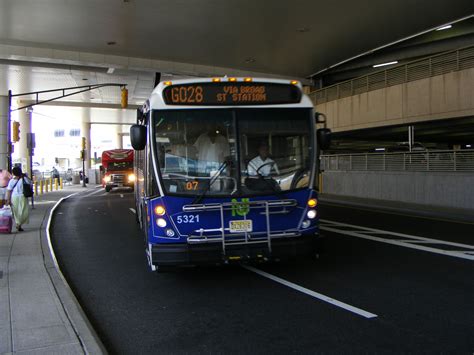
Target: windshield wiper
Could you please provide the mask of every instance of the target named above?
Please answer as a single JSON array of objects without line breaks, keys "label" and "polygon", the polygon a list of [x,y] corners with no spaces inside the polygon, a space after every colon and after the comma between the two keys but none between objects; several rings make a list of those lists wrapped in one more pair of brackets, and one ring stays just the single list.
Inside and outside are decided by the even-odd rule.
[{"label": "windshield wiper", "polygon": [[202,195],[197,196],[192,203],[192,204],[196,204],[200,202],[210,189],[211,187],[225,169],[229,164],[231,160],[225,160],[219,167],[217,171],[211,179],[210,178],[209,184],[206,188],[201,194]]}]

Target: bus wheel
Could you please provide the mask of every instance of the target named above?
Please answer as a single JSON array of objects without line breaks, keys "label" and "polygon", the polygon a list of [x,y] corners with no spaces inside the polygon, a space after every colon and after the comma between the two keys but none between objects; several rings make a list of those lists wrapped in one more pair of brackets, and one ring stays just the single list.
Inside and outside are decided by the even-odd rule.
[{"label": "bus wheel", "polygon": [[106,186],[105,189],[106,192],[110,192],[112,188],[111,186]]}]

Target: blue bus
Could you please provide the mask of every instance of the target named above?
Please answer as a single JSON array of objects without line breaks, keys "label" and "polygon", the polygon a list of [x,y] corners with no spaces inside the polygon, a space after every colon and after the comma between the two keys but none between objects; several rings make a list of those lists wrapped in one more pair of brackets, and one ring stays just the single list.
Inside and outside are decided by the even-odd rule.
[{"label": "blue bus", "polygon": [[223,77],[181,80],[161,82],[137,113],[137,123],[130,128],[131,143],[135,151],[135,198],[137,219],[143,231],[148,261],[153,271],[169,267],[236,262],[261,261],[316,255],[319,236],[318,219],[318,185],[319,151],[328,147],[330,140],[330,130],[326,128],[315,129],[321,114],[315,114],[310,99],[303,93],[301,83],[297,81],[268,79]]}]

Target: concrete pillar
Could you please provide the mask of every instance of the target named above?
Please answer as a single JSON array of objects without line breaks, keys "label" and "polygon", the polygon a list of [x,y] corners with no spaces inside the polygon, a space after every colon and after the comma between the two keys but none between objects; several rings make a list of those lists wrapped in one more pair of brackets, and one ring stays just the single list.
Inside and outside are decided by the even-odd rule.
[{"label": "concrete pillar", "polygon": [[9,145],[8,138],[8,96],[0,96],[0,169],[7,169],[8,161],[8,143]]},{"label": "concrete pillar", "polygon": [[18,111],[19,114],[20,130],[19,142],[15,143],[16,154],[19,158],[22,165],[22,171],[27,173],[28,176],[31,176],[30,166],[31,164],[29,155],[29,151],[27,145],[27,133],[31,133],[32,110],[29,112],[25,109],[23,109]]},{"label": "concrete pillar", "polygon": [[91,167],[91,138],[91,123],[88,121],[84,121],[82,122],[81,131],[81,136],[86,138],[86,153],[85,168],[87,172]]},{"label": "concrete pillar", "polygon": [[123,141],[122,126],[120,125],[115,125],[115,148],[118,149],[123,149]]}]

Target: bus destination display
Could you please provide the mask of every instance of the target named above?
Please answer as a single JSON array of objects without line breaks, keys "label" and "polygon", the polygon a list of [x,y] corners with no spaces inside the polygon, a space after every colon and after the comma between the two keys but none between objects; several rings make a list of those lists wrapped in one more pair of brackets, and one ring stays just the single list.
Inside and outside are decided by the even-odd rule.
[{"label": "bus destination display", "polygon": [[165,88],[163,92],[163,97],[166,104],[171,105],[257,105],[282,104],[299,103],[301,99],[301,94],[300,90],[297,86],[288,84],[266,83],[255,83],[251,82],[233,83],[201,83],[177,85],[171,85]]}]

